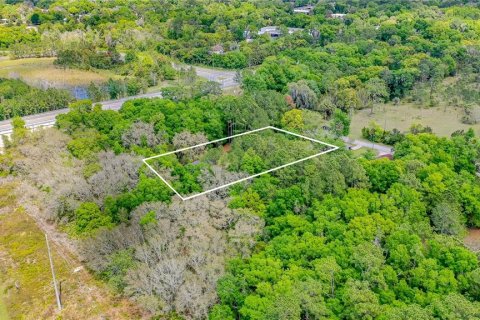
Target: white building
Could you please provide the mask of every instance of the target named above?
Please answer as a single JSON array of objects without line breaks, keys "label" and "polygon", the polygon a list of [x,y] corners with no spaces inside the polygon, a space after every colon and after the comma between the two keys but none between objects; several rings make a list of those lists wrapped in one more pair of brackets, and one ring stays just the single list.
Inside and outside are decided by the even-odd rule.
[{"label": "white building", "polygon": [[308,14],[312,14],[314,7],[315,6],[309,5],[305,6],[303,6],[294,8],[293,11],[295,13]]},{"label": "white building", "polygon": [[328,16],[331,18],[340,19],[344,19],[346,15],[347,14],[339,13],[333,13]]}]

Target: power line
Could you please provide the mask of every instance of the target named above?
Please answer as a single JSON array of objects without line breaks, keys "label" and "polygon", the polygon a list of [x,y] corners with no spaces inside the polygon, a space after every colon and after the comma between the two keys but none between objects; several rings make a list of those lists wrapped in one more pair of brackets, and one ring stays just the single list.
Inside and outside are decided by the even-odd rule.
[{"label": "power line", "polygon": [[48,253],[51,271],[52,273],[53,282],[55,293],[58,310],[61,311],[62,309],[61,301],[60,299],[60,295],[57,284],[56,279],[53,262],[47,234],[45,232],[45,238],[47,246]]}]

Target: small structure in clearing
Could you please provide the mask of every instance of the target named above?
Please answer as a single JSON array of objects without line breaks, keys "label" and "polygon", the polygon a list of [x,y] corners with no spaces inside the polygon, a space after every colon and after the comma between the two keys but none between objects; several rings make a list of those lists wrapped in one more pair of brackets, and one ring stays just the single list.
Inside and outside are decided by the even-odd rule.
[{"label": "small structure in clearing", "polygon": [[345,18],[346,14],[340,13],[331,13],[326,16],[329,18],[339,19],[343,20]]},{"label": "small structure in clearing", "polygon": [[314,6],[312,5],[307,5],[305,6],[295,7],[293,10],[294,13],[308,14],[308,15],[313,13]]},{"label": "small structure in clearing", "polygon": [[220,44],[216,44],[218,45],[213,46],[210,51],[210,54],[224,54],[224,49],[222,45]]},{"label": "small structure in clearing", "polygon": [[[277,38],[283,35],[283,33],[279,26],[267,26],[260,29],[257,34],[262,35],[266,34],[270,36],[272,38]],[[288,35],[289,34],[291,34],[302,31],[304,30],[301,28],[287,28]]]}]

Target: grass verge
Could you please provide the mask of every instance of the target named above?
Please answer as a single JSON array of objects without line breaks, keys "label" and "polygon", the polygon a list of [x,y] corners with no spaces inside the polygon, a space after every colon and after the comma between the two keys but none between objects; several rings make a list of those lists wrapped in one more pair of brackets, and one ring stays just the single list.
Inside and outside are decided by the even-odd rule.
[{"label": "grass verge", "polygon": [[[64,308],[62,312],[57,312],[51,274],[44,234],[22,207],[18,207],[13,200],[8,206],[2,206],[0,217],[0,285],[4,289],[0,291],[0,319],[5,319],[7,312],[11,319],[90,319],[94,318],[121,319],[136,319],[141,318],[141,314],[126,300],[115,297],[104,284],[95,279],[72,257],[64,253],[51,241],[51,247],[57,279],[61,285],[62,293],[62,301]],[[6,204],[3,199],[13,193],[14,185],[4,185],[0,186],[0,203]]]}]

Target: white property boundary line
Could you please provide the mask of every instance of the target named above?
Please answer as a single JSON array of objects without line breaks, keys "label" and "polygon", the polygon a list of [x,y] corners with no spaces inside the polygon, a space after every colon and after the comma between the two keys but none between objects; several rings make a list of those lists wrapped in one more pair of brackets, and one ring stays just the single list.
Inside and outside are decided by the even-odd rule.
[{"label": "white property boundary line", "polygon": [[[270,126],[265,127],[261,128],[215,140],[180,149],[154,156],[142,159],[143,163],[157,176],[180,198],[184,201],[221,189],[222,189],[241,182],[252,179],[261,175],[268,173],[293,165],[319,156],[336,150],[340,147],[322,141],[311,138],[285,130]],[[171,184],[164,179],[147,161],[153,159],[177,153],[199,147],[223,141],[233,138],[265,130],[270,129],[305,139],[317,143],[329,146],[331,149],[291,162],[265,171],[231,182],[187,197],[182,196],[178,191],[173,188]]]}]

